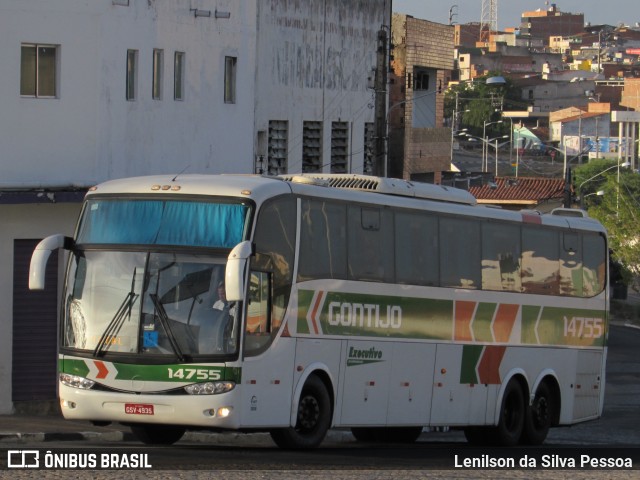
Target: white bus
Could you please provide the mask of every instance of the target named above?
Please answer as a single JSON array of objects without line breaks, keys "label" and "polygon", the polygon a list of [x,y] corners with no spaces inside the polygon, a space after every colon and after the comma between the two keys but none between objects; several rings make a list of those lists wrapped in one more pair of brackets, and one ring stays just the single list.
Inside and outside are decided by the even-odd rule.
[{"label": "white bus", "polygon": [[59,399],[66,419],[127,424],[142,442],[172,444],[188,429],[268,431],[279,447],[312,449],[321,443],[330,427],[350,428],[358,441],[414,441],[425,426],[462,428],[469,442],[506,445],[543,443],[549,428],[599,418],[603,409],[608,311],[608,253],[606,232],[598,222],[573,210],[544,215],[479,206],[467,191],[378,177],[318,174],[280,177],[183,175],[176,177],[144,177],[110,181],[92,188],[87,194],[74,238],[55,235],[42,240],[31,259],[30,288],[43,289],[44,268],[51,251],[64,247],[69,256],[61,311],[59,357]]}]

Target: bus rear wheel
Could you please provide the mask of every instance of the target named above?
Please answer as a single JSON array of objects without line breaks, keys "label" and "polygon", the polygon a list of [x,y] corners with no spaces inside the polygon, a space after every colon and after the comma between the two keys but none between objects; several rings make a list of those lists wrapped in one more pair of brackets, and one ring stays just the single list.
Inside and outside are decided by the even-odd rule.
[{"label": "bus rear wheel", "polygon": [[130,425],[131,430],[135,437],[142,442],[149,445],[171,445],[180,440],[184,434],[186,430],[185,428],[162,425],[141,424],[137,425]]},{"label": "bus rear wheel", "polygon": [[524,426],[526,411],[523,390],[519,382],[515,379],[511,379],[505,389],[501,405],[499,421],[492,433],[494,443],[501,446],[516,446],[520,441]]},{"label": "bus rear wheel", "polygon": [[271,430],[270,435],[278,447],[286,449],[310,449],[315,448],[321,444],[331,424],[331,401],[327,389],[321,379],[316,375],[311,375],[307,380],[302,390],[299,402],[296,423],[295,427]]},{"label": "bus rear wheel", "polygon": [[553,414],[553,399],[551,390],[546,382],[539,385],[532,403],[527,409],[524,425],[522,443],[529,445],[539,445],[543,443],[551,426]]}]

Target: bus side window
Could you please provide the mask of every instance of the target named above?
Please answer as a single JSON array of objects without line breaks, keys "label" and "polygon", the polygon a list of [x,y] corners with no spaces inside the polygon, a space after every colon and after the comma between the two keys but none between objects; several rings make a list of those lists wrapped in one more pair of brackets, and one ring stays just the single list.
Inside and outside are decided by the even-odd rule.
[{"label": "bus side window", "polygon": [[521,271],[523,292],[531,294],[560,295],[560,270],[559,266],[560,252],[560,239],[558,231],[529,227],[522,227],[522,266]]},{"label": "bus side window", "polygon": [[291,196],[282,196],[265,203],[259,211],[256,226],[254,238],[256,253],[251,263],[252,272],[250,290],[250,295],[261,295],[250,299],[253,306],[248,305],[249,317],[258,312],[248,325],[259,329],[250,333],[252,339],[262,336],[253,350],[250,345],[246,345],[245,354],[256,355],[265,350],[276,335],[282,323],[289,300],[293,278],[294,250],[295,246],[297,206],[296,199]]},{"label": "bus side window", "polygon": [[569,232],[562,233],[562,247],[560,253],[560,295],[579,296],[583,296],[583,282],[582,259],[583,254],[581,244],[580,237],[577,233]]},{"label": "bus side window", "polygon": [[604,259],[607,259],[606,250],[606,245],[604,237],[600,235],[590,234],[583,235],[583,297],[589,297],[594,296],[601,292],[605,287],[606,267]]},{"label": "bus side window", "polygon": [[474,219],[450,217],[440,217],[439,231],[440,239],[439,243],[440,263],[440,285],[446,287],[458,287],[472,289],[481,289],[481,253],[479,240],[480,236],[480,222]]},{"label": "bus side window", "polygon": [[393,217],[391,212],[385,209],[377,208],[367,208],[356,205],[350,205],[348,209],[348,256],[348,278],[352,280],[387,282],[394,282],[393,227]]},{"label": "bus side window", "polygon": [[250,277],[249,294],[247,310],[246,332],[245,343],[245,352],[249,355],[256,354],[263,350],[270,342],[271,338],[270,335],[271,327],[270,323],[271,315],[270,303],[271,283],[271,276],[269,273],[252,271]]}]

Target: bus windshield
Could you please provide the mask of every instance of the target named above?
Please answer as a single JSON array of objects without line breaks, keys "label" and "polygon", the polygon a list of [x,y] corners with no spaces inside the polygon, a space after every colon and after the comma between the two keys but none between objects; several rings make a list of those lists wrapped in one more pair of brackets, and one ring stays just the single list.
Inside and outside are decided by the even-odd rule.
[{"label": "bus windshield", "polygon": [[150,355],[169,355],[181,361],[194,355],[232,355],[237,347],[236,306],[226,301],[223,284],[225,260],[187,254],[101,251],[76,251],[72,259],[68,280],[62,347],[91,351],[97,358],[107,353]]}]

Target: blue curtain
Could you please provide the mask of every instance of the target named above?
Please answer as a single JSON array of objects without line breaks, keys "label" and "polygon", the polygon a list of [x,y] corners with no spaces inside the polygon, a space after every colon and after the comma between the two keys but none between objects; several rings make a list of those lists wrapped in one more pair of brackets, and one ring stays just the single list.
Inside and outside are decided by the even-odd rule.
[{"label": "blue curtain", "polygon": [[240,204],[223,204],[206,202],[146,200],[90,200],[85,208],[77,241],[81,244],[142,244],[188,246],[231,248],[242,240],[248,207]]}]

